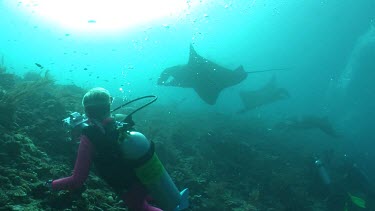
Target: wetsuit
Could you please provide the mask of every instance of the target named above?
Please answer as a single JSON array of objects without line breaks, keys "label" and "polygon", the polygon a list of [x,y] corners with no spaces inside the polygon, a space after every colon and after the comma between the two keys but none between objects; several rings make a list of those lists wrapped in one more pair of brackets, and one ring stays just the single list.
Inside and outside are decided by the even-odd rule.
[{"label": "wetsuit", "polygon": [[[93,125],[87,127],[87,130],[84,130],[80,138],[80,143],[76,160],[73,172],[71,176],[55,180],[52,183],[52,190],[71,190],[80,188],[88,177],[91,163],[93,162],[97,169],[100,177],[104,179],[121,197],[130,210],[137,211],[162,211],[159,209],[149,205],[146,199],[148,198],[146,189],[136,178],[131,168],[131,166],[116,159],[116,152],[111,152],[111,148],[116,148],[115,146],[108,144],[99,139],[103,138],[108,139],[104,141],[116,140],[112,137],[117,135],[110,132],[107,133],[107,128],[111,129],[115,123],[112,119],[108,120],[103,123],[104,128],[106,128],[105,133],[100,132],[100,129]],[[110,137],[104,137],[108,133]]]}]

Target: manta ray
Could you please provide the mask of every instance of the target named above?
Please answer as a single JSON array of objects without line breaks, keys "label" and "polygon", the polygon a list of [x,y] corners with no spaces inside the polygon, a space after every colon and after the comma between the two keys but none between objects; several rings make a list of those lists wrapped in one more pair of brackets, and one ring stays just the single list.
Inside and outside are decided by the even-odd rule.
[{"label": "manta ray", "polygon": [[279,123],[275,126],[277,129],[281,129],[286,131],[297,130],[319,129],[321,131],[329,136],[336,138],[340,136],[339,135],[332,124],[328,117],[323,117],[308,115],[310,116],[294,117],[288,118],[285,120]]},{"label": "manta ray", "polygon": [[240,93],[240,97],[244,105],[243,109],[238,112],[242,113],[262,106],[268,104],[272,103],[276,101],[288,98],[290,96],[287,90],[282,88],[278,88],[276,85],[276,78],[272,76],[272,79],[263,87],[257,90],[253,91],[241,91]]},{"label": "manta ray", "polygon": [[189,88],[193,88],[202,100],[211,105],[215,104],[220,93],[224,89],[238,84],[247,78],[248,73],[244,71],[244,67],[240,66],[233,71],[219,65],[197,54],[192,45],[190,45],[190,52],[188,64],[174,66],[166,69],[162,72],[158,80],[157,85],[170,86]]}]

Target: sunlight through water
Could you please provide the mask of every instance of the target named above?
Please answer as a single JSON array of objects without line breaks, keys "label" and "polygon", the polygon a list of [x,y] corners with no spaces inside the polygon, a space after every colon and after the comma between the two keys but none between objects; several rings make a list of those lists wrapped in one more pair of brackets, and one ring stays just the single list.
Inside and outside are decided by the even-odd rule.
[{"label": "sunlight through water", "polygon": [[194,6],[200,4],[200,1],[172,0],[161,0],[157,1],[143,0],[132,1],[128,0],[55,0],[24,0],[18,2],[18,6],[24,9],[25,12],[29,12],[49,23],[55,24],[64,29],[87,32],[98,31],[112,31],[125,30],[135,26],[145,24],[164,18],[178,18],[185,14],[188,14],[190,9]]}]

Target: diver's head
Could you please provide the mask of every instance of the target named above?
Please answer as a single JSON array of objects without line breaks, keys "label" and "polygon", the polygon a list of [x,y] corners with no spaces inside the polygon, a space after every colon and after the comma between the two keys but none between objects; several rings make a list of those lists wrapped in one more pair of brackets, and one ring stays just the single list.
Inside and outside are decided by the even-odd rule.
[{"label": "diver's head", "polygon": [[95,119],[99,121],[101,121],[110,116],[110,104],[112,103],[112,99],[113,99],[110,95],[109,91],[103,88],[99,87],[89,90],[84,96],[82,102],[86,115],[89,118]]}]

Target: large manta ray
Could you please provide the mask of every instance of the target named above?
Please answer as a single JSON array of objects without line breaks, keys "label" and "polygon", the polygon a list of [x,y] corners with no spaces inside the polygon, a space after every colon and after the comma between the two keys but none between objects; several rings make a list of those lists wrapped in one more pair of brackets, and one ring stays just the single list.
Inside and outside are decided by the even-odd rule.
[{"label": "large manta ray", "polygon": [[232,71],[206,59],[196,53],[192,45],[190,45],[190,54],[188,64],[175,66],[165,69],[161,74],[158,80],[158,85],[171,86],[187,88],[193,88],[203,101],[211,105],[215,104],[220,93],[224,89],[228,87],[233,86],[243,81],[247,77],[248,73],[244,71],[242,65],[233,71]]},{"label": "large manta ray", "polygon": [[269,104],[276,101],[284,99],[289,97],[289,94],[287,90],[282,88],[278,88],[276,85],[276,81],[275,77],[271,77],[273,78],[263,87],[257,90],[253,91],[244,91],[240,92],[240,97],[244,105],[244,109],[240,110],[239,113],[245,112],[249,110],[257,108],[264,105]]}]

